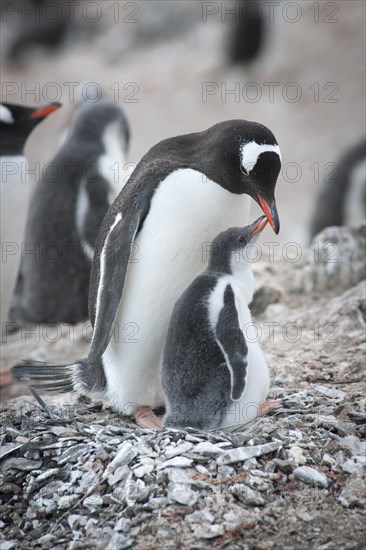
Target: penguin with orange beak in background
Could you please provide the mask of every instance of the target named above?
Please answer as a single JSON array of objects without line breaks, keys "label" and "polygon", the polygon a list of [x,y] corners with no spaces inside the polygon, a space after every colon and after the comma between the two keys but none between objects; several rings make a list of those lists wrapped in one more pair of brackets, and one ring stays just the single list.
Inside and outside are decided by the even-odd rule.
[{"label": "penguin with orange beak in background", "polygon": [[15,287],[21,259],[21,245],[23,241],[27,214],[31,193],[30,181],[27,175],[27,161],[24,154],[25,143],[36,126],[61,107],[59,103],[53,103],[40,107],[30,107],[6,103],[0,103],[0,130],[1,194],[1,245],[2,249],[1,266],[1,314],[2,334],[6,327],[12,295]]}]

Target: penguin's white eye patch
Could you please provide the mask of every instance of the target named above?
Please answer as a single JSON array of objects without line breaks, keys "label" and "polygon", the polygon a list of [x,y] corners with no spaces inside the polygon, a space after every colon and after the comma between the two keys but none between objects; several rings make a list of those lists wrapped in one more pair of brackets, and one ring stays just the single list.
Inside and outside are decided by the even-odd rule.
[{"label": "penguin's white eye patch", "polygon": [[247,170],[243,165],[244,164],[240,164],[240,170],[244,175],[248,175],[248,171]]},{"label": "penguin's white eye patch", "polygon": [[247,173],[251,172],[255,166],[259,157],[263,153],[268,152],[272,152],[277,153],[281,162],[281,154],[278,145],[259,144],[253,141],[248,143],[243,144],[240,151],[240,156],[241,164],[245,169]]},{"label": "penguin's white eye patch", "polygon": [[14,119],[11,112],[8,108],[1,104],[0,105],[0,121],[7,124],[12,124],[14,121]]}]

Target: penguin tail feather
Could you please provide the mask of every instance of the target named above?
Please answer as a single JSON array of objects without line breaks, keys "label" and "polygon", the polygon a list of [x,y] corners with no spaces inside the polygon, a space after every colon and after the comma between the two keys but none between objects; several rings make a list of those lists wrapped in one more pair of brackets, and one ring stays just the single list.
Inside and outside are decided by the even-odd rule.
[{"label": "penguin tail feather", "polygon": [[[11,372],[14,379],[18,381],[35,381],[37,383],[30,385],[30,389],[44,389],[51,392],[58,392],[62,393],[75,391],[73,377],[74,379],[75,369],[80,363],[76,363],[72,365],[51,365],[37,361],[24,361],[12,367]],[[45,381],[48,383],[38,383],[40,381]]]}]

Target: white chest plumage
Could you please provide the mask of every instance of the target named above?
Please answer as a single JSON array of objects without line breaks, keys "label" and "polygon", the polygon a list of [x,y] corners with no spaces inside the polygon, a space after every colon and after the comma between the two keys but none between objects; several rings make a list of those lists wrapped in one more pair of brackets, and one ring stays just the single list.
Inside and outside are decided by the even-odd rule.
[{"label": "white chest plumage", "polygon": [[[245,388],[240,400],[233,402],[226,412],[222,423],[220,427],[223,428],[248,422],[257,416],[260,406],[265,400],[268,393],[270,381],[267,364],[258,339],[258,335],[248,307],[253,295],[253,276],[251,271],[248,267],[246,270],[238,270],[240,277],[229,275],[222,277],[208,299],[208,312],[210,324],[215,335],[216,327],[220,312],[224,304],[224,295],[226,287],[230,284],[234,294],[236,308],[238,315],[240,328],[244,335],[248,349],[245,382]],[[216,338],[217,343],[222,351],[231,375],[231,369],[229,359],[218,339]]]},{"label": "white chest plumage", "polygon": [[31,194],[30,182],[26,176],[26,158],[22,155],[15,156],[5,156],[1,157],[1,173],[2,177],[1,186],[1,294],[1,324],[6,321],[9,309],[11,299],[14,289],[21,259],[21,247],[24,240],[24,233],[29,202]]},{"label": "white chest plumage", "polygon": [[184,289],[200,273],[207,267],[208,248],[213,239],[222,231],[233,226],[243,226],[248,223],[250,200],[249,196],[232,194],[204,176],[200,172],[190,169],[181,169],[172,173],[160,184],[153,197],[149,213],[133,247],[122,297],[119,307],[115,332],[103,356],[103,362],[108,384],[108,397],[122,411],[133,403],[155,407],[164,403],[159,377],[160,359],[174,304]]}]

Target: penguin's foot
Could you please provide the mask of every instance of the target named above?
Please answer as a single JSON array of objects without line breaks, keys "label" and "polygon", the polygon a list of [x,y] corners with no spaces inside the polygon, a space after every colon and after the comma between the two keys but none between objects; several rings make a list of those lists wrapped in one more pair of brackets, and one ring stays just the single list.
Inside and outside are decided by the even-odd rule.
[{"label": "penguin's foot", "polygon": [[280,408],[281,405],[279,401],[274,400],[271,400],[264,402],[259,408],[258,412],[258,416],[263,416],[272,411],[276,409]]},{"label": "penguin's foot", "polygon": [[0,371],[0,388],[6,387],[12,385],[14,382],[12,375],[10,370],[3,370],[5,371]]},{"label": "penguin's foot", "polygon": [[151,407],[146,406],[142,407],[139,407],[134,414],[135,421],[139,426],[143,428],[154,429],[161,429],[162,425],[162,418],[155,415]]}]

